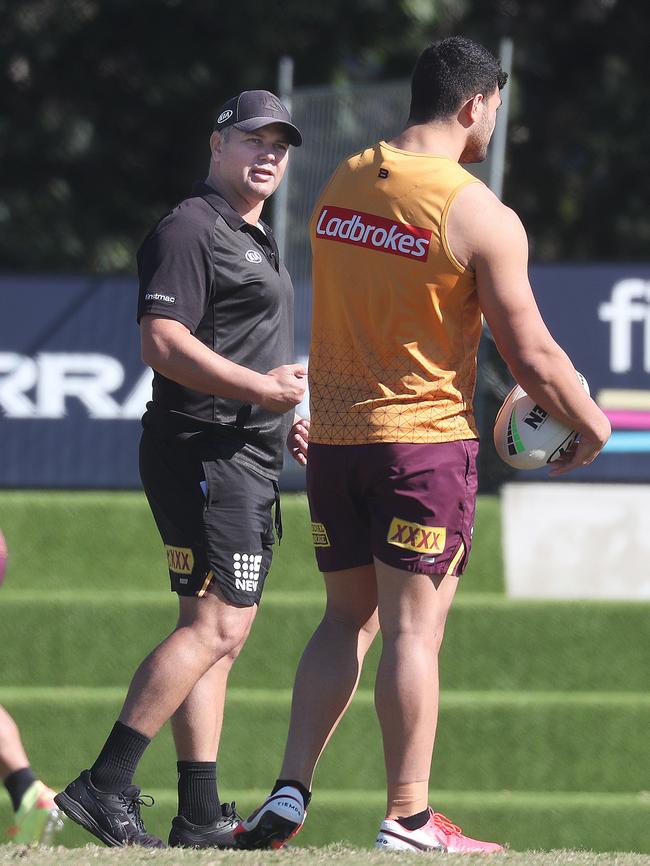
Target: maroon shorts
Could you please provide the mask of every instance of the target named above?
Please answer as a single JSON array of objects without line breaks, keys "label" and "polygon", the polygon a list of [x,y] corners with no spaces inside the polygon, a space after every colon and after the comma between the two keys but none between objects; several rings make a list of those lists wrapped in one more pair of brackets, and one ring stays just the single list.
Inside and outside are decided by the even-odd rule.
[{"label": "maroon shorts", "polygon": [[476,439],[431,444],[376,443],[361,445],[336,445],[310,444],[307,468],[307,484],[316,557],[320,571],[329,572],[370,564],[374,557],[388,565],[418,573],[459,575],[465,570],[471,546],[477,487],[476,458],[479,446]]}]

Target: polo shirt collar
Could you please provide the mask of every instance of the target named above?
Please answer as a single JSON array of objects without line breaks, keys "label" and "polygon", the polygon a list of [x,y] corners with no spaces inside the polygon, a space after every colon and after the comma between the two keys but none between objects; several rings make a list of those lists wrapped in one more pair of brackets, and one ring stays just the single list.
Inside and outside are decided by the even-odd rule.
[{"label": "polo shirt collar", "polygon": [[[250,229],[251,224],[245,221],[239,213],[229,204],[225,198],[212,187],[204,181],[197,181],[193,187],[192,194],[203,198],[216,211],[222,216],[232,230]],[[265,223],[260,221],[268,233],[269,228]]]}]

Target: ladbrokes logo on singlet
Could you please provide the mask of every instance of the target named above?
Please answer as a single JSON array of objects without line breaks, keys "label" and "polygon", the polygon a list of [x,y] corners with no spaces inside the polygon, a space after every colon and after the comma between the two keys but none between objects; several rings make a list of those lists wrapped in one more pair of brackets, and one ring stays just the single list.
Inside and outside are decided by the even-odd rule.
[{"label": "ladbrokes logo on singlet", "polygon": [[361,246],[369,249],[412,258],[423,262],[427,260],[432,230],[388,219],[371,214],[339,207],[324,205],[321,210],[316,225],[316,235],[321,238]]}]

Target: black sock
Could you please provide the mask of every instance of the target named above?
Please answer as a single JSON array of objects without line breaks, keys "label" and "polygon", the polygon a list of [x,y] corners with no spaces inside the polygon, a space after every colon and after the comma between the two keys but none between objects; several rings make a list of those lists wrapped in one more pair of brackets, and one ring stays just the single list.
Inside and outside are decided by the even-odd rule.
[{"label": "black sock", "polygon": [[109,735],[99,755],[90,770],[92,784],[101,791],[116,793],[120,792],[132,784],[133,777],[138,763],[150,741],[148,737],[132,728],[117,721]]},{"label": "black sock", "polygon": [[12,802],[13,812],[17,811],[24,795],[27,790],[37,779],[30,766],[11,772],[5,779],[4,783]]},{"label": "black sock", "polygon": [[280,788],[287,786],[291,786],[298,789],[302,796],[305,810],[309,804],[312,795],[302,783],[296,780],[288,779],[277,779],[271,793],[273,796]]},{"label": "black sock", "polygon": [[178,761],[178,814],[184,817],[193,824],[206,825],[213,823],[222,814],[218,797],[216,781],[216,762],[206,762]]},{"label": "black sock", "polygon": [[428,822],[430,815],[428,808],[423,811],[407,817],[398,817],[397,821],[406,829],[411,831],[422,828]]}]

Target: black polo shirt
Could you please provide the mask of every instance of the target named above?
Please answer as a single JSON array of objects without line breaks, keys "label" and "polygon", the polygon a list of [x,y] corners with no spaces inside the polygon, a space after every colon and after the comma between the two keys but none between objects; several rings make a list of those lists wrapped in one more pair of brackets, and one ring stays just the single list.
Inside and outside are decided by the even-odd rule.
[{"label": "black polo shirt", "polygon": [[[268,225],[263,230],[246,222],[211,186],[199,182],[189,197],[183,200],[157,224],[144,241],[138,253],[139,290],[138,321],[146,314],[161,315],[182,322],[195,337],[214,351],[237,364],[262,373],[293,361],[293,287],[287,270],[279,260],[278,249]],[[234,458],[246,463],[267,477],[276,477],[281,471],[285,439],[292,422],[293,411],[282,415],[270,412],[260,406],[192,390],[154,371],[152,402],[148,403],[143,424],[161,433],[183,437],[201,433],[213,439],[215,444],[225,444]]]}]

